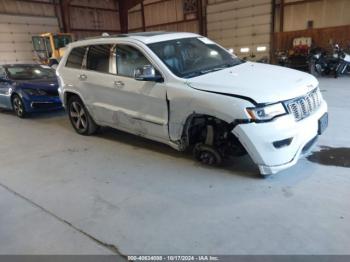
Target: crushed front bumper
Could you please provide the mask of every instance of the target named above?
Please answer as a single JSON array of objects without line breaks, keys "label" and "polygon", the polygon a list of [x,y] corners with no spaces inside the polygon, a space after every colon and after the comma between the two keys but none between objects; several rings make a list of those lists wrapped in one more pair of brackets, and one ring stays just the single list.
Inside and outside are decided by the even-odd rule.
[{"label": "crushed front bumper", "polygon": [[[249,154],[252,159],[258,166],[261,174],[265,175],[277,173],[296,164],[299,158],[308,153],[317,140],[319,128],[319,119],[327,113],[327,103],[323,100],[318,110],[311,115],[304,119],[299,121],[295,121],[294,116],[290,114],[275,119],[274,121],[262,123],[255,123],[241,124],[235,127],[232,132],[238,138]],[[287,141],[287,142],[278,144],[280,141]]]}]

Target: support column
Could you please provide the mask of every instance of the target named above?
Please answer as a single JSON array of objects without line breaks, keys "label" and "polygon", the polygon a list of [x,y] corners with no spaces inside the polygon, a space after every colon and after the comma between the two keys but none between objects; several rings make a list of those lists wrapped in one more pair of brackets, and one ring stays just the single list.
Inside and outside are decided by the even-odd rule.
[{"label": "support column", "polygon": [[70,0],[59,0],[60,10],[62,22],[63,27],[63,31],[66,32],[66,33],[71,31],[70,18],[69,8]]},{"label": "support column", "polygon": [[118,4],[119,6],[119,13],[120,23],[121,33],[128,33],[128,12],[127,1],[123,0],[119,0]]}]

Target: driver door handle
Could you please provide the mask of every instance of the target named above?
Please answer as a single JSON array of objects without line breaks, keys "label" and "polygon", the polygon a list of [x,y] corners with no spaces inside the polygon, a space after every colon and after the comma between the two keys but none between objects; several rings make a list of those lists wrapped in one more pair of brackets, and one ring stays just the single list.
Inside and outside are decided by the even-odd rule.
[{"label": "driver door handle", "polygon": [[114,86],[118,88],[120,88],[124,87],[125,83],[124,85],[124,82],[120,81],[116,81],[118,80],[114,81]]},{"label": "driver door handle", "polygon": [[87,75],[83,74],[80,74],[79,77],[80,80],[86,80],[87,79]]}]

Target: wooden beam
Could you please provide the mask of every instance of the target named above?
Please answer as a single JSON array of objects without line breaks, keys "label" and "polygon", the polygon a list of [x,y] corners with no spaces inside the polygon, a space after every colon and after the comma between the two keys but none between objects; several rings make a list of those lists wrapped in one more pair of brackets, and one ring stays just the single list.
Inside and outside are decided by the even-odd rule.
[{"label": "wooden beam", "polygon": [[71,0],[59,0],[61,15],[63,26],[63,28],[64,32],[69,33],[71,30],[70,16],[70,12],[69,5]]},{"label": "wooden beam", "polygon": [[144,29],[142,29],[145,33],[146,29],[146,24],[145,17],[144,4],[142,0],[141,4],[141,8],[142,24],[142,28]]},{"label": "wooden beam", "polygon": [[143,0],[119,0],[119,2],[125,2],[125,6],[128,10],[139,4],[143,2]]},{"label": "wooden beam", "polygon": [[199,32],[201,35],[205,35],[204,29],[203,14],[203,9],[202,0],[197,0],[197,16],[199,27]]},{"label": "wooden beam", "polygon": [[[315,2],[319,2],[324,0],[299,0],[301,1],[297,1],[291,2],[283,3],[284,6],[288,6],[297,5],[310,3]],[[275,6],[277,7],[282,5],[282,0],[280,4],[276,4]]]},{"label": "wooden beam", "polygon": [[[191,22],[198,21],[197,17],[192,19],[187,19],[189,20],[184,19],[179,21],[170,22],[157,24],[146,26],[146,30],[149,29],[151,29],[155,27],[165,26],[181,24]],[[132,31],[138,31],[142,30],[142,27],[139,27],[130,29]]]},{"label": "wooden beam", "polygon": [[16,0],[16,2],[24,2],[28,3],[41,4],[50,5],[54,5],[56,4],[52,2],[48,2],[39,0]]},{"label": "wooden beam", "polygon": [[95,29],[89,28],[71,28],[71,32],[79,31],[84,32],[101,32],[101,33],[105,32],[120,33],[120,30],[106,29],[97,29],[93,28]]},{"label": "wooden beam", "polygon": [[119,8],[119,13],[120,25],[121,33],[128,33],[128,4],[127,2],[123,0],[119,0],[118,2]]},{"label": "wooden beam", "polygon": [[270,59],[270,63],[275,64],[275,27],[276,9],[276,0],[272,0],[271,9],[271,23],[270,46],[270,53],[269,51]]},{"label": "wooden beam", "polygon": [[281,0],[280,5],[280,10],[279,25],[279,32],[283,32],[284,28],[284,15],[285,1],[283,0]]},{"label": "wooden beam", "polygon": [[96,10],[103,11],[118,12],[118,9],[112,8],[95,7],[89,6],[79,5],[71,4],[70,3],[70,7],[83,9]]}]

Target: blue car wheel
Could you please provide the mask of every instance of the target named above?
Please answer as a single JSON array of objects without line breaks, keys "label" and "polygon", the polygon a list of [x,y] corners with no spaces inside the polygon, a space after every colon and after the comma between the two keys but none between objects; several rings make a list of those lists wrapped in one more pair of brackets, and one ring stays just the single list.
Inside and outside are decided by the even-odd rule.
[{"label": "blue car wheel", "polygon": [[21,98],[16,94],[12,97],[12,103],[13,109],[17,116],[21,118],[25,118],[27,115],[27,113],[25,109],[24,104]]}]

